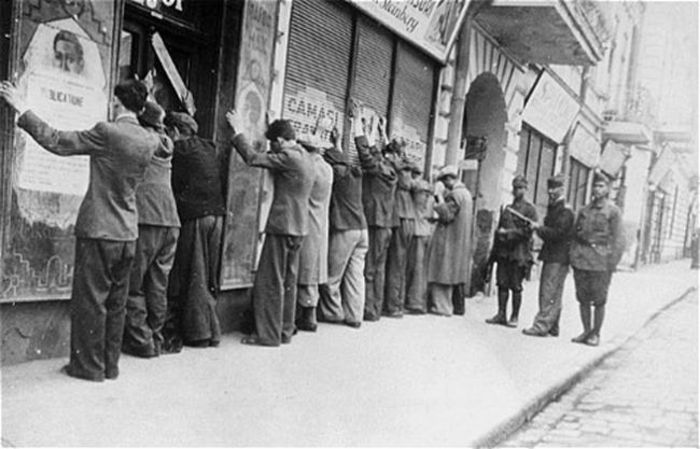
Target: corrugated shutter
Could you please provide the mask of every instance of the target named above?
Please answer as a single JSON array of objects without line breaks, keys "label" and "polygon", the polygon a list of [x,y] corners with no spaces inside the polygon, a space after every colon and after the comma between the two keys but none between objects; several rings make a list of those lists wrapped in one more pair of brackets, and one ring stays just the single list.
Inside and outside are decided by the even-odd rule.
[{"label": "corrugated shutter", "polygon": [[394,40],[390,32],[369,19],[358,20],[358,43],[356,51],[354,97],[375,111],[378,115],[386,117],[388,111],[391,83]]},{"label": "corrugated shutter", "polygon": [[[351,9],[343,2],[324,0],[293,0],[292,7],[283,110],[282,117],[291,119],[299,129],[304,130],[304,126],[314,124],[319,113],[327,114],[338,121],[337,125],[342,133],[353,39],[353,26]],[[325,96],[325,100],[331,104],[334,110],[330,112],[319,96]]]},{"label": "corrugated shutter", "polygon": [[[431,120],[430,116],[433,106],[433,98],[436,67],[432,60],[412,47],[402,43],[398,46],[395,81],[392,103],[392,114],[391,131],[392,135],[405,133],[407,127],[416,133],[421,145],[423,153],[420,157],[422,161],[425,156],[424,152],[429,140]],[[397,126],[400,121],[405,130],[399,130]],[[410,135],[405,137],[414,140]]]}]

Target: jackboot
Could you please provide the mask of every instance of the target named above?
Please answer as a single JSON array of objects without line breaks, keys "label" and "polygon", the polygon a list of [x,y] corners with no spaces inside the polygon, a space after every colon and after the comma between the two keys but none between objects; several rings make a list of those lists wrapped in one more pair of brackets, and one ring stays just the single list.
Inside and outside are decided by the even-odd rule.
[{"label": "jackboot", "polygon": [[522,291],[512,291],[512,311],[510,319],[506,325],[509,327],[517,327],[518,323],[519,313],[522,301]]},{"label": "jackboot", "polygon": [[585,343],[587,339],[591,332],[591,308],[589,304],[579,304],[579,308],[581,321],[583,326],[583,333],[576,337],[572,338],[571,342],[578,343]]},{"label": "jackboot", "polygon": [[296,323],[297,329],[302,330],[300,331],[316,332],[317,326],[315,318],[316,316],[316,312],[315,307],[308,307],[300,306],[300,313]]},{"label": "jackboot", "polygon": [[588,337],[585,342],[587,345],[594,346],[598,346],[600,339],[600,332],[604,320],[605,312],[605,305],[599,305],[595,306],[594,313],[594,319],[593,329]]},{"label": "jackboot", "polygon": [[507,325],[506,316],[506,310],[509,292],[508,288],[498,288],[498,311],[496,315],[489,319],[484,320],[486,323],[490,324]]}]

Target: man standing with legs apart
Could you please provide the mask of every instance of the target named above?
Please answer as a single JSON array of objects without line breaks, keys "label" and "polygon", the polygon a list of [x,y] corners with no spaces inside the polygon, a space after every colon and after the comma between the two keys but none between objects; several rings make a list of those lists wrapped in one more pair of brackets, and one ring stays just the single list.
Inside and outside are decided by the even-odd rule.
[{"label": "man standing with legs apart", "polygon": [[463,183],[458,181],[458,170],[456,166],[448,165],[442,169],[438,175],[437,180],[442,182],[445,186],[447,193],[444,198],[438,196],[438,203],[433,207],[437,215],[437,226],[434,232],[430,245],[427,258],[428,262],[428,290],[429,312],[449,317],[453,312],[453,301],[454,289],[461,290],[460,286],[465,284],[469,278],[469,268],[472,208],[472,199],[471,194]]},{"label": "man standing with legs apart", "polygon": [[83,131],[60,131],[51,127],[25,106],[14,87],[8,82],[0,84],[0,95],[19,115],[18,126],[26,131],[45,149],[60,156],[90,155],[90,172],[88,188],[79,210],[75,227],[76,242],[74,275],[71,299],[71,348],[70,363],[64,368],[67,375],[93,381],[118,378],[118,363],[122,343],[128,287],[128,279],[135,253],[138,228],[135,190],[143,179],[147,166],[160,144],[159,136],[138,124],[137,116],[143,109],[147,95],[147,87],[138,81],[130,80],[118,84],[114,90],[113,107],[114,123],[99,122],[92,129]]},{"label": "man standing with legs apart", "polygon": [[532,336],[559,336],[559,322],[562,306],[561,302],[565,279],[568,273],[570,245],[574,221],[574,214],[570,207],[566,204],[564,194],[565,189],[563,175],[556,175],[547,181],[549,201],[548,209],[542,226],[533,223],[532,228],[544,242],[538,258],[543,261],[539,290],[539,311],[534,320],[532,327],[524,329],[522,333]]},{"label": "man standing with legs apart", "polygon": [[316,173],[309,153],[297,143],[294,128],[289,120],[275,120],[268,127],[265,136],[270,142],[271,151],[267,153],[256,153],[245,136],[240,132],[245,127],[239,112],[231,110],[225,116],[234,133],[233,144],[237,151],[249,166],[261,167],[270,170],[273,177],[274,191],[266,228],[266,234],[252,290],[252,297],[256,334],[241,339],[243,344],[267,346],[278,346],[282,343],[290,343],[295,331],[295,315],[300,247],[309,229],[309,202]]},{"label": "man standing with legs apart", "polygon": [[[571,340],[574,342],[595,346],[599,344],[600,332],[604,319],[608,290],[613,273],[624,252],[625,240],[620,209],[608,199],[610,181],[603,172],[595,172],[593,181],[592,202],[579,211],[575,223],[575,233],[570,252],[571,264],[574,270],[574,277],[576,292],[583,329],[583,333]],[[591,325],[591,306],[596,310]]]},{"label": "man standing with legs apart", "polygon": [[[522,282],[528,273],[533,261],[531,250],[531,242],[532,230],[529,222],[537,222],[537,213],[533,205],[524,198],[528,185],[526,180],[523,176],[519,175],[512,180],[514,202],[502,209],[494,239],[491,259],[497,263],[498,313],[493,317],[485,321],[489,324],[498,324],[510,327],[516,327],[518,323],[518,317],[522,299]],[[506,318],[509,290],[512,294],[512,311],[510,319]]]}]

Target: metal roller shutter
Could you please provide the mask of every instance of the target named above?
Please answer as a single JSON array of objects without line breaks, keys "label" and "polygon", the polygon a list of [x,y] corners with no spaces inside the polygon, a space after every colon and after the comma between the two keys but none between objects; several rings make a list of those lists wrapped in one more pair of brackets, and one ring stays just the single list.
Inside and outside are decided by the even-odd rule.
[{"label": "metal roller shutter", "polygon": [[391,134],[403,136],[409,140],[409,155],[423,162],[430,135],[431,115],[433,107],[433,99],[436,67],[432,60],[412,47],[400,43],[396,60],[395,82],[392,100],[391,123]]},{"label": "metal roller shutter", "polygon": [[394,49],[394,39],[389,31],[369,19],[358,20],[357,30],[358,34],[355,63],[354,97],[370,108],[378,115],[386,117],[388,112],[391,83],[393,53]]},{"label": "metal roller shutter", "polygon": [[293,0],[292,7],[283,111],[281,116],[292,120],[297,130],[303,133],[313,126],[319,114],[324,114],[337,121],[338,128],[342,133],[353,42],[353,24],[351,10],[344,2],[325,0]]}]

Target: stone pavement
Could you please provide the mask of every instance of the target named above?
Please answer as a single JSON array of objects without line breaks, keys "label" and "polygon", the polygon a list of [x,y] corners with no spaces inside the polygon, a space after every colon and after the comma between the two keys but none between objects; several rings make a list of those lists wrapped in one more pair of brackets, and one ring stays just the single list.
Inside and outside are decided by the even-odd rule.
[{"label": "stone pavement", "polygon": [[633,446],[698,447],[698,354],[697,350],[698,332],[698,296],[696,292],[665,311],[647,325],[618,351],[599,366],[583,381],[547,407],[519,432],[505,442],[504,446],[528,447],[567,446]]},{"label": "stone pavement", "polygon": [[[571,275],[567,279],[560,338],[528,338],[518,330],[483,323],[495,310],[495,297],[469,298],[465,317],[411,316],[368,323],[356,330],[345,326],[322,324],[316,334],[301,333],[291,344],[278,348],[262,348],[240,345],[240,334],[225,335],[220,348],[185,348],[182,353],[148,360],[122,356],[119,380],[92,383],[67,377],[59,372],[66,359],[39,361],[2,368],[2,444],[20,446],[437,446],[495,445],[638,331],[656,312],[697,286],[697,272],[689,270],[689,260],[646,267],[635,273],[616,273],[611,286],[608,316],[602,335],[602,346],[595,348],[570,343],[569,339],[581,332]],[[520,329],[528,326],[537,309],[537,281],[526,284]]]}]

